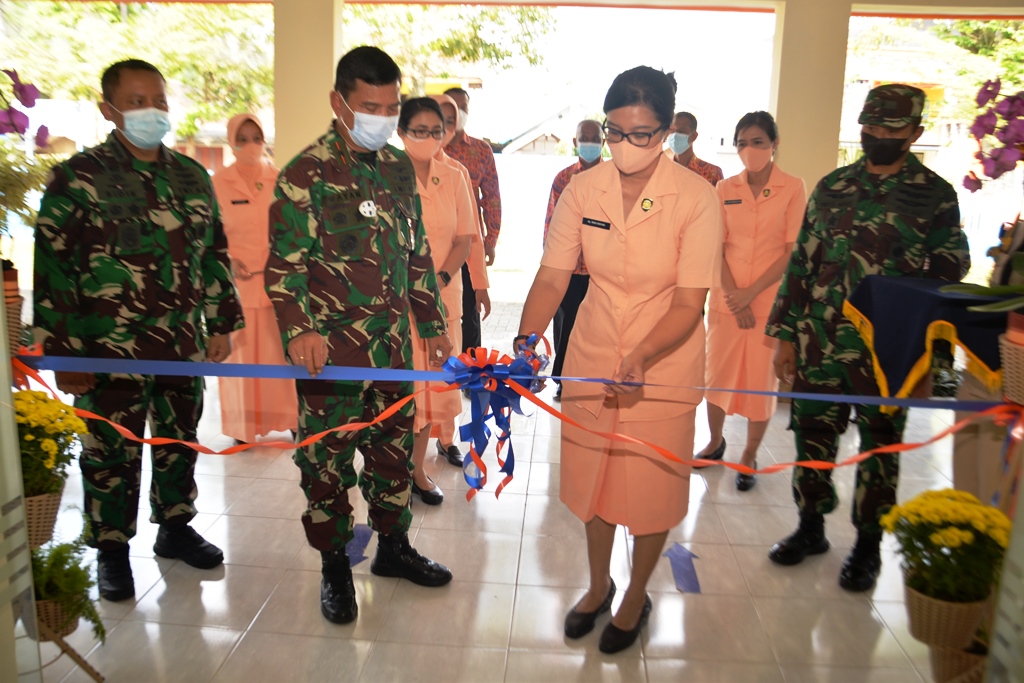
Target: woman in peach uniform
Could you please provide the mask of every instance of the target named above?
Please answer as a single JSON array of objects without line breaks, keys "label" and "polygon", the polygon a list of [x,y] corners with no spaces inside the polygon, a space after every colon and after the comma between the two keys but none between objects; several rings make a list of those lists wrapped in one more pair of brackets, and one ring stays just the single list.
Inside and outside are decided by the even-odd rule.
[{"label": "woman in peach uniform", "polygon": [[[591,285],[579,311],[564,369],[566,376],[611,377],[613,385],[563,382],[563,411],[573,420],[596,431],[621,433],[654,442],[684,460],[693,454],[695,408],[702,399],[701,390],[654,385],[701,387],[704,371],[704,341],[702,314],[707,291],[717,279],[721,260],[721,217],[713,186],[660,152],[674,115],[675,82],[672,77],[648,67],[638,67],[617,76],[605,98],[605,133],[613,160],[575,176],[561,196],[553,215],[541,264],[525,304],[516,345],[532,332],[545,330],[560,303],[581,252],[591,273]],[[688,509],[689,467],[666,459],[646,447],[609,440],[563,423],[561,435],[560,498],[585,523],[590,574],[590,589],[565,618],[565,635],[578,639],[594,628],[597,617],[610,609],[616,587],[610,575],[610,560],[617,524],[627,526],[634,537],[631,580],[616,613],[601,635],[600,650],[609,654],[633,645],[652,608],[645,587],[664,547],[668,531],[682,520]],[[623,383],[651,383],[643,387]]]},{"label": "woman in peach uniform", "polygon": [[[228,121],[227,137],[236,159],[235,163],[216,174],[213,183],[226,233],[233,271],[246,322],[245,328],[232,334],[232,352],[225,362],[276,365],[286,365],[274,310],[264,288],[263,270],[269,254],[269,234],[268,215],[278,171],[266,158],[262,125],[254,114],[239,114]],[[222,432],[240,442],[254,443],[259,435],[296,430],[298,412],[295,386],[293,380],[219,377]]]},{"label": "woman in peach uniform", "polygon": [[[431,247],[431,254],[454,348],[461,348],[462,283],[460,270],[470,252],[472,238],[477,229],[473,216],[473,204],[461,173],[456,169],[436,159],[444,134],[444,119],[439,105],[431,98],[413,98],[402,105],[398,127],[398,132],[415,171],[422,209],[423,224]],[[423,466],[432,426],[453,422],[462,410],[461,394],[457,390],[442,393],[426,392],[417,395],[416,404],[412,491],[426,504],[435,505],[443,502],[443,493],[427,475]],[[414,369],[431,370],[426,346],[412,327]],[[417,390],[425,388],[426,382],[415,382]]]},{"label": "woman in peach uniform", "polygon": [[[761,391],[777,391],[779,384],[772,366],[776,340],[764,335],[764,329],[784,270],[791,254],[805,212],[806,194],[804,181],[782,171],[771,159],[779,145],[778,128],[770,113],[759,111],[746,114],[737,125],[733,141],[746,170],[719,183],[717,189],[723,207],[724,235],[722,286],[712,288],[708,319],[706,387]],[[721,459],[727,446],[722,432],[726,414],[737,414],[748,418],[747,443],[739,462],[756,468],[756,455],[776,405],[776,397],[739,393],[707,391],[708,419],[712,438],[698,456],[707,459]],[[756,475],[736,474],[736,487],[743,492],[756,484]]]}]

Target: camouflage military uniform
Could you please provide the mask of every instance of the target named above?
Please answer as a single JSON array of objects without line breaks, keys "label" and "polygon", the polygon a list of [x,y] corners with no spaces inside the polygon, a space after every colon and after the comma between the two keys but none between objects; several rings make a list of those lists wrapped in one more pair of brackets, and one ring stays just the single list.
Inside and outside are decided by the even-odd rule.
[{"label": "camouflage military uniform", "polygon": [[[34,325],[46,355],[159,360],[202,360],[206,335],[223,335],[244,326],[231,275],[226,241],[208,174],[197,162],[162,147],[160,161],[151,164],[134,158],[113,133],[105,143],[77,155],[56,168],[42,200],[35,236]],[[109,426],[91,420],[81,459],[85,493],[85,510],[92,522],[87,541],[102,549],[115,549],[135,535],[140,483],[141,445],[127,442]],[[204,381],[198,378],[98,374],[95,388],[77,399],[75,405],[117,421],[136,434],[142,434],[148,417],[153,436],[195,441]],[[196,514],[195,451],[181,446],[154,446],[151,500],[152,522],[186,525]]]},{"label": "camouflage military uniform", "polygon": [[[265,273],[267,292],[275,308],[285,348],[294,337],[313,330],[327,338],[329,364],[342,366],[411,369],[410,309],[422,338],[434,337],[446,333],[445,318],[422,221],[412,164],[404,154],[389,145],[374,153],[354,154],[333,127],[288,164],[280,174],[270,212],[271,250]],[[353,520],[347,490],[358,484],[369,505],[369,523],[384,535],[407,531],[411,520],[409,506],[414,405],[412,401],[382,424],[356,432],[337,433],[295,453],[309,505],[302,519],[308,541],[316,549],[326,551],[345,544],[352,536]],[[413,392],[411,383],[365,383],[298,380],[300,438],[350,422],[371,421],[397,400]],[[357,446],[364,457],[364,469],[357,478],[352,460]]]},{"label": "camouflage military uniform", "polygon": [[[879,395],[870,354],[852,323],[842,315],[843,302],[866,275],[877,275],[959,279],[962,244],[957,197],[952,187],[909,153],[900,171],[891,175],[869,174],[864,159],[830,173],[818,183],[809,199],[805,219],[766,328],[766,334],[796,344],[797,364],[793,391],[845,395]],[[795,400],[792,405],[791,427],[795,434],[798,461],[835,461],[839,438],[849,424],[850,404]],[[899,467],[898,456],[876,456],[858,466],[852,521],[859,530],[879,534],[878,518],[894,503]],[[795,468],[793,476],[794,497],[801,511],[829,513],[839,504],[829,471]],[[862,450],[901,441],[907,412],[883,413],[879,406],[856,405]]]}]

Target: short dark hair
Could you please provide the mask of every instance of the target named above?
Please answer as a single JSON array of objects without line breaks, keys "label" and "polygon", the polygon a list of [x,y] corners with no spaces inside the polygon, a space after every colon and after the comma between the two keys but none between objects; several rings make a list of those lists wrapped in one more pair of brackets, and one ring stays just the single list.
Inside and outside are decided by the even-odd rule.
[{"label": "short dark hair", "polygon": [[120,82],[122,72],[127,70],[138,71],[144,71],[157,74],[163,80],[165,80],[161,72],[153,65],[145,61],[137,59],[128,59],[110,65],[103,73],[101,77],[101,88],[103,100],[107,102],[112,102],[113,92]]},{"label": "short dark hair", "polygon": [[373,86],[379,86],[388,85],[396,82],[401,83],[401,71],[396,62],[384,51],[372,46],[360,46],[350,51],[341,58],[337,65],[334,89],[345,97],[354,90],[357,78]]},{"label": "short dark hair", "polygon": [[622,107],[640,105],[648,107],[662,126],[667,128],[672,124],[676,90],[676,82],[673,74],[668,74],[647,66],[639,66],[619,74],[614,80],[605,97],[603,108],[605,114]]},{"label": "short dark hair", "polygon": [[468,91],[460,87],[453,87],[445,90],[443,94],[448,95],[457,94],[465,97],[470,100],[470,95]]},{"label": "short dark hair", "polygon": [[427,111],[434,113],[440,118],[442,129],[444,128],[444,116],[440,106],[436,101],[431,98],[425,97],[418,97],[407,100],[403,103],[400,111],[399,118],[398,127],[403,130],[407,130],[410,122],[417,114]]},{"label": "short dark hair", "polygon": [[696,117],[692,113],[683,111],[675,113],[673,121],[676,118],[682,118],[686,120],[689,124],[691,128],[694,132],[697,132],[698,123]]},{"label": "short dark hair", "polygon": [[737,143],[739,134],[748,128],[755,126],[760,127],[768,136],[772,143],[778,139],[778,130],[777,125],[772,115],[765,111],[756,111],[745,114],[739,121],[735,129],[733,141],[734,147]]}]

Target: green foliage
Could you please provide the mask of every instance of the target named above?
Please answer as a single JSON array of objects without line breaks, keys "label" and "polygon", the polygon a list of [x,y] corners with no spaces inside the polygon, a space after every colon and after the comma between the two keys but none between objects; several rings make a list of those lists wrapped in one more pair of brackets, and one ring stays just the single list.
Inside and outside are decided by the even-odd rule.
[{"label": "green foliage", "polygon": [[[968,310],[978,312],[1004,312],[1015,311],[1024,307],[1024,285],[1003,285],[989,286],[977,284],[959,283],[943,286],[939,291],[947,293],[955,293],[978,296],[1009,297],[995,302],[968,307]],[[1017,275],[1024,275],[1024,253],[1015,253],[1011,258],[1009,265]]]},{"label": "green foliage", "polygon": [[122,4],[109,3],[41,2],[0,2],[0,62],[15,66],[24,79],[37,85],[46,97],[100,101],[100,76],[105,68],[116,61],[131,57],[143,59],[159,67],[168,80],[171,97],[185,100],[184,122],[177,132],[180,137],[192,138],[204,122],[222,121],[244,110],[251,111],[272,106],[273,84],[273,20],[271,4],[239,5]]},{"label": "green foliage", "polygon": [[973,54],[991,58],[998,63],[1000,70],[999,76],[1009,89],[1018,89],[1024,86],[1024,21],[999,21],[957,20],[936,22],[933,29],[939,37]]},{"label": "green foliage", "polygon": [[55,157],[45,156],[30,156],[23,150],[24,143],[4,136],[0,136],[0,235],[9,234],[12,222],[16,219],[27,225],[34,225],[37,210],[28,201],[29,192],[43,190],[51,167],[59,160]]},{"label": "green foliage", "polygon": [[347,49],[363,44],[373,44],[387,51],[399,63],[412,95],[421,95],[425,92],[426,80],[431,77],[448,78],[457,64],[483,64],[507,69],[523,63],[534,65],[540,64],[543,58],[537,48],[539,40],[554,27],[548,8],[459,5],[438,6],[412,5],[371,5],[345,3],[344,34]]},{"label": "green foliage", "polygon": [[92,624],[95,637],[101,642],[105,642],[106,630],[94,602],[90,597],[90,590],[95,584],[90,568],[85,564],[85,545],[79,540],[73,543],[48,544],[32,551],[32,568],[35,596],[36,600],[52,600],[61,606],[69,616],[69,623],[76,617],[81,617]]}]

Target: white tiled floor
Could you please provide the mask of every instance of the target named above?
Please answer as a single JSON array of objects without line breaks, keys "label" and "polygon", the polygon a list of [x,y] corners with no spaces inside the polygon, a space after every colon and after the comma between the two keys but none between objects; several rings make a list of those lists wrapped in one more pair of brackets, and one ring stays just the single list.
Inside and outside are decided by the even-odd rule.
[{"label": "white tiled floor", "polygon": [[[772,543],[792,531],[796,518],[786,473],[761,477],[755,490],[738,494],[728,471],[715,467],[692,475],[690,513],[669,536],[695,553],[701,594],[677,592],[667,558],[662,560],[649,585],[655,607],[639,644],[615,656],[600,655],[596,645],[604,617],[593,634],[572,642],[562,635],[562,619],[588,581],[582,524],[558,502],[558,425],[545,414],[515,421],[516,478],[497,501],[489,492],[465,502],[466,486],[455,467],[430,458],[428,466],[448,496],[442,506],[429,509],[416,500],[411,538],[418,549],[453,568],[455,581],[436,590],[369,574],[369,559],[354,567],[360,614],[355,624],[336,627],[318,613],[319,556],[306,545],[298,517],[305,503],[289,453],[263,448],[232,456],[200,456],[197,529],[225,550],[226,564],[207,572],[152,556],[155,527],[143,519],[132,549],[137,595],[135,602],[100,604],[109,633],[105,646],[97,644],[83,625],[69,640],[111,682],[254,683],[352,681],[523,681],[914,682],[930,680],[927,649],[908,635],[897,559],[887,541],[884,570],[876,590],[862,595],[846,593],[836,583],[839,567],[855,536],[848,517],[853,471],[843,469],[836,477],[843,505],[827,522],[833,550],[795,567],[776,567],[765,556]],[[950,442],[904,456],[902,497],[950,483]],[[787,405],[774,417],[760,457],[761,464],[792,460],[791,435],[786,431]],[[76,473],[68,483],[58,530],[66,539],[80,530],[81,483]],[[907,434],[922,438],[950,424],[950,413],[913,411]],[[211,392],[200,440],[214,448],[230,445],[219,433],[215,392]],[[613,576],[620,587],[628,583],[628,536],[620,529],[613,558]],[[45,681],[85,682],[88,678],[64,657],[45,669]],[[737,447],[745,437],[743,422],[729,418],[726,437]],[[698,414],[698,449],[708,434],[702,409]],[[843,457],[856,453],[856,438],[844,439]],[[43,645],[44,663],[56,655],[53,645]],[[726,458],[736,460],[739,448],[731,446]],[[365,505],[356,504],[359,519],[365,519]]]}]

